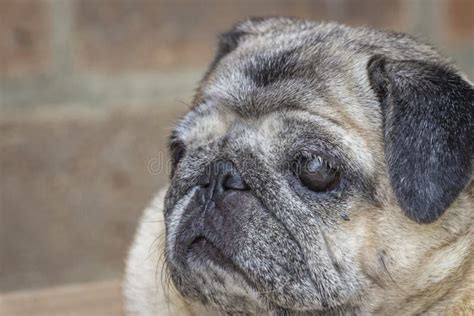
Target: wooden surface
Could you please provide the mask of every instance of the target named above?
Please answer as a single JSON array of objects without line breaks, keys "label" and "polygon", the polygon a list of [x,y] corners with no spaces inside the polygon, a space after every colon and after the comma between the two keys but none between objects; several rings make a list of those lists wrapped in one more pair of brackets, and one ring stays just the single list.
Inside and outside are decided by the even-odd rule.
[{"label": "wooden surface", "polygon": [[100,316],[123,315],[121,302],[121,290],[120,281],[106,281],[95,283],[72,285],[57,288],[38,290],[7,293],[0,293],[0,316],[77,316],[81,315],[90,316]]}]

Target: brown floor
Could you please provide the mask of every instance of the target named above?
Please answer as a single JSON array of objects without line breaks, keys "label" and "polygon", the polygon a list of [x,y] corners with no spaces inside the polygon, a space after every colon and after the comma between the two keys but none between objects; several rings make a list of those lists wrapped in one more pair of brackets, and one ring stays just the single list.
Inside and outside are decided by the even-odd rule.
[{"label": "brown floor", "polygon": [[123,315],[120,282],[118,281],[105,281],[87,284],[71,285],[50,289],[18,292],[2,295],[0,293],[0,315],[31,316],[113,316],[118,316]]}]

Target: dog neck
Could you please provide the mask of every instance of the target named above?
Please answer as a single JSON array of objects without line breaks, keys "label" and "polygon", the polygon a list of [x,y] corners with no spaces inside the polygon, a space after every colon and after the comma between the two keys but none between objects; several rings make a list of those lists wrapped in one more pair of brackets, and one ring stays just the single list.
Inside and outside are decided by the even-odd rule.
[{"label": "dog neck", "polygon": [[[472,185],[460,197],[457,203],[451,208],[451,212],[464,215],[448,217],[450,221],[437,223],[445,228],[438,227],[432,230],[437,233],[433,238],[438,238],[438,243],[425,253],[417,255],[419,261],[408,261],[405,265],[397,266],[382,261],[383,270],[380,266],[372,269],[372,277],[383,280],[368,291],[361,305],[361,314],[406,315],[421,314],[446,315],[469,315],[474,314],[474,265],[473,244],[474,236],[472,215],[465,212],[465,208],[472,209],[473,202]],[[399,259],[403,257],[404,253],[395,253],[391,255]],[[429,244],[430,240],[424,238],[428,235],[420,234],[421,238]],[[428,231],[431,227],[422,227]],[[370,268],[365,272],[370,273]]]}]

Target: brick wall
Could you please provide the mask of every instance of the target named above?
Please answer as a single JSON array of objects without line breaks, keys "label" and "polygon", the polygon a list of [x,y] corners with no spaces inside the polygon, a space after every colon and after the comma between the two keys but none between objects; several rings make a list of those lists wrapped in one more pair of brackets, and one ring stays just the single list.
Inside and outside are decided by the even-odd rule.
[{"label": "brick wall", "polygon": [[166,103],[179,95],[188,101],[191,90],[206,64],[210,61],[214,47],[216,34],[226,29],[236,21],[250,15],[288,15],[320,20],[334,20],[353,25],[366,25],[409,32],[421,36],[442,49],[445,54],[451,57],[472,77],[474,73],[474,0],[295,0],[245,0],[241,1],[223,0],[169,0],[165,1],[135,0],[0,0],[0,107],[22,107],[46,105],[87,104],[97,105],[123,103],[156,103],[158,98]]},{"label": "brick wall", "polygon": [[319,20],[334,20],[353,25],[365,25],[408,32],[425,38],[451,57],[474,80],[474,0],[245,0],[241,1],[223,0],[0,0],[0,291],[121,276],[123,258],[141,210],[153,193],[166,180],[166,174],[151,172],[149,163],[162,155],[166,135],[172,123],[185,110],[197,81],[212,58],[216,34],[227,29],[236,21],[250,15],[287,15]]}]

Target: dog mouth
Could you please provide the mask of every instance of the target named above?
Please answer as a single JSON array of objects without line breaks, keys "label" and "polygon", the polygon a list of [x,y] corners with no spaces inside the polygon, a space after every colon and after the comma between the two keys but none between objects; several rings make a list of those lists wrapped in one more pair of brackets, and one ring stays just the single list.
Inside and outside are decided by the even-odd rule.
[{"label": "dog mouth", "polygon": [[214,243],[203,235],[198,235],[190,242],[186,252],[186,263],[189,267],[193,265],[200,264],[205,264],[210,262],[217,266],[222,268],[230,272],[237,272],[242,273],[241,269],[233,262],[229,256],[228,256]]},{"label": "dog mouth", "polygon": [[[327,305],[319,292],[306,292],[310,287],[320,290],[319,283],[312,286],[313,281],[305,264],[303,253],[299,245],[282,225],[277,225],[268,212],[243,212],[237,213],[227,208],[219,214],[240,216],[246,215],[227,222],[218,217],[203,213],[201,209],[191,204],[177,229],[176,239],[172,240],[169,257],[176,284],[184,296],[207,302],[209,293],[221,293],[223,287],[229,300],[239,297],[247,297],[248,301],[259,306],[271,306],[277,310],[293,309],[291,302],[298,302],[298,306],[322,311]],[[249,236],[257,238],[255,242]],[[194,294],[190,289],[196,289]],[[257,227],[254,223],[261,224]],[[250,221],[250,216],[254,221]]]},{"label": "dog mouth", "polygon": [[[186,255],[186,263],[188,271],[202,271],[202,269],[209,269],[209,264],[223,270],[229,275],[237,277],[244,284],[246,288],[258,294],[257,296],[262,298],[265,297],[265,304],[271,304],[267,306],[269,312],[274,311],[276,315],[321,315],[332,314],[330,309],[323,305],[321,309],[301,310],[292,309],[273,297],[264,294],[271,293],[271,289],[267,292],[262,290],[248,274],[234,262],[229,254],[225,254],[224,251],[208,238],[203,235],[198,235],[188,245]],[[263,302],[257,301],[259,306]],[[338,308],[345,308],[342,305]]]},{"label": "dog mouth", "polygon": [[[285,225],[273,217],[257,199],[248,193],[239,194],[229,193],[211,209],[203,210],[199,195],[195,195],[186,206],[176,225],[169,225],[173,229],[168,231],[168,259],[176,280],[175,283],[183,294],[204,301],[214,292],[218,293],[225,291],[226,297],[247,297],[253,304],[264,306],[269,304],[278,309],[292,308],[292,301],[301,308],[319,309],[324,308],[322,291],[326,290],[314,281],[307,266],[302,248]],[[307,291],[310,287],[315,289],[314,293]],[[168,222],[173,224],[172,217]]]}]

